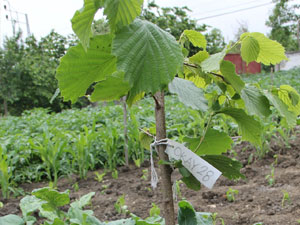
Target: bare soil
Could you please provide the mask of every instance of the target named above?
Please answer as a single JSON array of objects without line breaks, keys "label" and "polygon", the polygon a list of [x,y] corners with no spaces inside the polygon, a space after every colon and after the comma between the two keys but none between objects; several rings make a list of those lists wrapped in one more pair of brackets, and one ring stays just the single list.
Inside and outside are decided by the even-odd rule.
[{"label": "bare soil", "polygon": [[[251,161],[251,154],[255,156],[255,149],[247,143],[243,142],[235,146],[236,156],[243,164],[242,172],[246,175],[246,180],[232,181],[223,177],[219,178],[213,189],[210,190],[204,187],[198,192],[187,189],[184,184],[181,184],[181,193],[182,197],[191,202],[197,211],[208,212],[217,212],[219,217],[223,218],[226,225],[251,225],[258,222],[263,222],[264,225],[299,225],[300,215],[300,134],[291,139],[289,148],[277,139],[272,140],[270,151],[261,159],[255,158]],[[119,172],[119,179],[112,179],[110,175],[106,175],[101,183],[95,180],[95,175],[91,171],[86,180],[80,180],[76,175],[69,178],[63,178],[59,180],[58,190],[62,191],[69,189],[71,193],[71,199],[73,200],[92,191],[96,192],[91,208],[93,209],[96,217],[102,221],[109,221],[122,218],[126,216],[117,214],[114,205],[118,198],[125,193],[126,204],[131,212],[144,218],[148,216],[152,202],[161,207],[162,197],[159,190],[161,182],[160,181],[157,190],[152,190],[150,184],[150,167],[149,163],[145,163],[140,169],[133,166],[129,168],[123,167],[118,168]],[[0,200],[4,203],[4,207],[0,211],[0,216],[11,214],[20,214],[19,202],[20,198],[5,200]],[[266,176],[271,173],[271,165],[274,161],[274,154],[278,154],[278,162],[275,168],[275,183],[271,187],[268,183]],[[47,186],[47,183],[35,183],[33,184],[23,184],[22,187],[28,194],[33,189]],[[226,191],[229,187],[239,191],[234,202],[229,202],[226,198]],[[289,195],[290,201],[286,201],[282,205],[283,191],[287,191]],[[149,171],[148,181],[141,178],[145,169]],[[74,191],[74,183],[78,183],[79,191]],[[178,174],[174,173],[173,178],[175,180],[179,178]]]}]

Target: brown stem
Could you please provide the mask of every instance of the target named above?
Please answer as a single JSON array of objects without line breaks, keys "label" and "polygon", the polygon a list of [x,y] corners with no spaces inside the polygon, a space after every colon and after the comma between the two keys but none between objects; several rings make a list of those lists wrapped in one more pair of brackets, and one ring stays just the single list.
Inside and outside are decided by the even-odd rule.
[{"label": "brown stem", "polygon": [[[225,79],[222,75],[212,72],[208,72],[208,73],[218,77],[221,78],[225,83]],[[185,63],[183,64],[186,66],[188,66],[194,68],[198,68],[198,66],[193,64]]]},{"label": "brown stem", "polygon": [[[175,225],[175,221],[174,204],[173,200],[172,187],[171,176],[172,170],[169,165],[160,165],[161,176],[162,180],[163,207],[163,212],[165,220],[165,225]],[[164,92],[157,92],[154,97],[156,105],[155,106],[156,129],[156,137],[157,141],[161,140],[166,138],[165,112],[164,105]],[[158,145],[157,148],[158,154],[160,159],[164,161],[168,161],[168,157],[165,152],[166,146],[164,145]]]}]

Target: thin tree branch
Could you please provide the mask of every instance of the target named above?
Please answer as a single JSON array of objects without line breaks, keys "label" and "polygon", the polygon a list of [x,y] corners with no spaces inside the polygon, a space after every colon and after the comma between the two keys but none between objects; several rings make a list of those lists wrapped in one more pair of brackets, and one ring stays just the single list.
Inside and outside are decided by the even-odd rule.
[{"label": "thin tree branch", "polygon": [[[212,72],[208,72],[208,73],[218,77],[220,78],[225,82],[226,82],[224,77],[222,75]],[[193,68],[197,68],[199,67],[193,64],[185,63],[183,64],[185,65]]]}]

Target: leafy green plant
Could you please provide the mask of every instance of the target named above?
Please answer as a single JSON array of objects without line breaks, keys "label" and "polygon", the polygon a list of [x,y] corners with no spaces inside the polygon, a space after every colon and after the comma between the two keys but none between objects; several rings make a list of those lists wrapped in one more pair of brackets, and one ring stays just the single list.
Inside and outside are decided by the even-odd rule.
[{"label": "leafy green plant", "polygon": [[116,169],[114,169],[111,173],[113,179],[118,179],[118,170]]},{"label": "leafy green plant", "polygon": [[211,217],[213,221],[213,225],[216,225],[219,220],[221,224],[224,225],[225,225],[224,219],[220,217],[218,217],[218,213],[213,213],[212,212]]},{"label": "leafy green plant", "polygon": [[146,180],[144,181],[148,180],[148,174],[149,176],[148,171],[148,169],[144,169],[142,170],[143,174],[141,177],[141,179]]},{"label": "leafy green plant", "polygon": [[236,195],[240,192],[239,191],[231,188],[229,188],[226,192],[226,199],[230,202],[234,202],[235,200]]},{"label": "leafy green plant", "polygon": [[63,135],[57,131],[56,132],[56,136],[53,137],[47,129],[45,129],[42,138],[42,142],[30,140],[29,141],[32,147],[37,150],[41,158],[45,164],[48,177],[51,182],[50,181],[50,186],[55,187],[57,186],[58,174],[58,173],[61,168],[61,163],[60,161],[63,153],[67,144],[65,140]]},{"label": "leafy green plant", "polygon": [[74,146],[73,149],[67,152],[71,153],[75,162],[78,167],[79,173],[80,178],[86,178],[88,169],[94,169],[95,165],[94,156],[93,158],[92,151],[92,145],[97,136],[97,134],[95,130],[95,121],[94,121],[92,126],[90,129],[86,126],[84,124],[83,128],[84,132],[80,132],[78,136],[76,133],[71,133],[73,137]]},{"label": "leafy green plant", "polygon": [[100,183],[101,183],[103,179],[106,174],[106,172],[104,172],[100,174],[96,171],[95,173],[94,171],[95,177],[94,179]]},{"label": "leafy green plant", "polygon": [[267,180],[269,185],[272,186],[274,185],[275,181],[275,166],[277,165],[278,157],[277,155],[272,156],[275,158],[274,162],[270,165],[271,169],[271,170],[270,174],[266,175],[266,177],[265,177]]},{"label": "leafy green plant", "polygon": [[11,166],[11,160],[9,160],[5,152],[4,152],[2,147],[0,145],[0,184],[2,196],[4,199],[9,198],[11,190],[11,184],[12,186],[11,179],[12,175]]},{"label": "leafy green plant", "polygon": [[128,212],[127,208],[128,208],[125,202],[125,195],[123,194],[124,195],[120,196],[114,205],[114,206],[116,210],[119,214],[124,214],[125,216]]},{"label": "leafy green plant", "polygon": [[282,190],[283,195],[281,203],[282,207],[283,208],[285,204],[285,203],[287,200],[290,205],[291,201],[291,200],[288,192],[284,190]]}]

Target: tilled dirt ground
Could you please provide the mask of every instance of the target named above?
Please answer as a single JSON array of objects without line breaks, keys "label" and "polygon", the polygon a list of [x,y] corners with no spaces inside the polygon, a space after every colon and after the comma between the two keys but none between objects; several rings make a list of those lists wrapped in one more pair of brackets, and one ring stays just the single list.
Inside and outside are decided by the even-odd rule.
[{"label": "tilled dirt ground", "polygon": [[[236,156],[243,164],[242,172],[246,175],[246,180],[230,181],[223,177],[219,179],[212,190],[203,187],[199,192],[189,190],[181,183],[181,193],[182,197],[191,202],[197,211],[208,212],[217,212],[219,217],[223,219],[226,225],[251,225],[258,222],[263,222],[264,225],[286,225],[291,224],[295,225],[300,224],[300,205],[300,136],[299,134],[290,141],[290,147],[287,147],[277,140],[273,141],[269,152],[261,159],[254,159],[249,163],[251,160],[251,154],[255,156],[255,151],[248,143],[242,143],[235,146]],[[146,162],[142,168],[130,168],[123,167],[119,168],[119,179],[112,179],[110,175],[106,175],[101,183],[96,181],[93,172],[90,172],[86,180],[79,180],[76,176],[60,179],[58,188],[61,192],[69,188],[72,200],[92,191],[96,192],[91,207],[94,211],[96,217],[102,221],[109,221],[126,217],[117,213],[113,205],[122,194],[125,194],[126,205],[131,212],[144,218],[148,216],[149,210],[152,206],[152,202],[161,207],[162,197],[159,190],[161,182],[160,181],[157,190],[152,190],[150,184],[150,172],[147,181],[141,178],[145,169],[149,171],[150,165]],[[4,207],[0,211],[0,216],[11,214],[20,214],[19,203],[20,198],[7,200],[0,200],[4,203]],[[274,160],[274,154],[278,155],[278,162],[275,168],[275,183],[271,187],[268,183],[266,176],[271,173],[271,165]],[[27,193],[33,189],[47,186],[47,183],[37,183],[33,184],[23,184],[22,186]],[[229,202],[226,198],[226,192],[229,187],[238,191],[234,202]],[[287,191],[291,202],[287,200],[282,205],[283,191]],[[77,182],[80,190],[74,191],[73,186]],[[175,181],[179,176],[175,173],[173,177]]]}]

